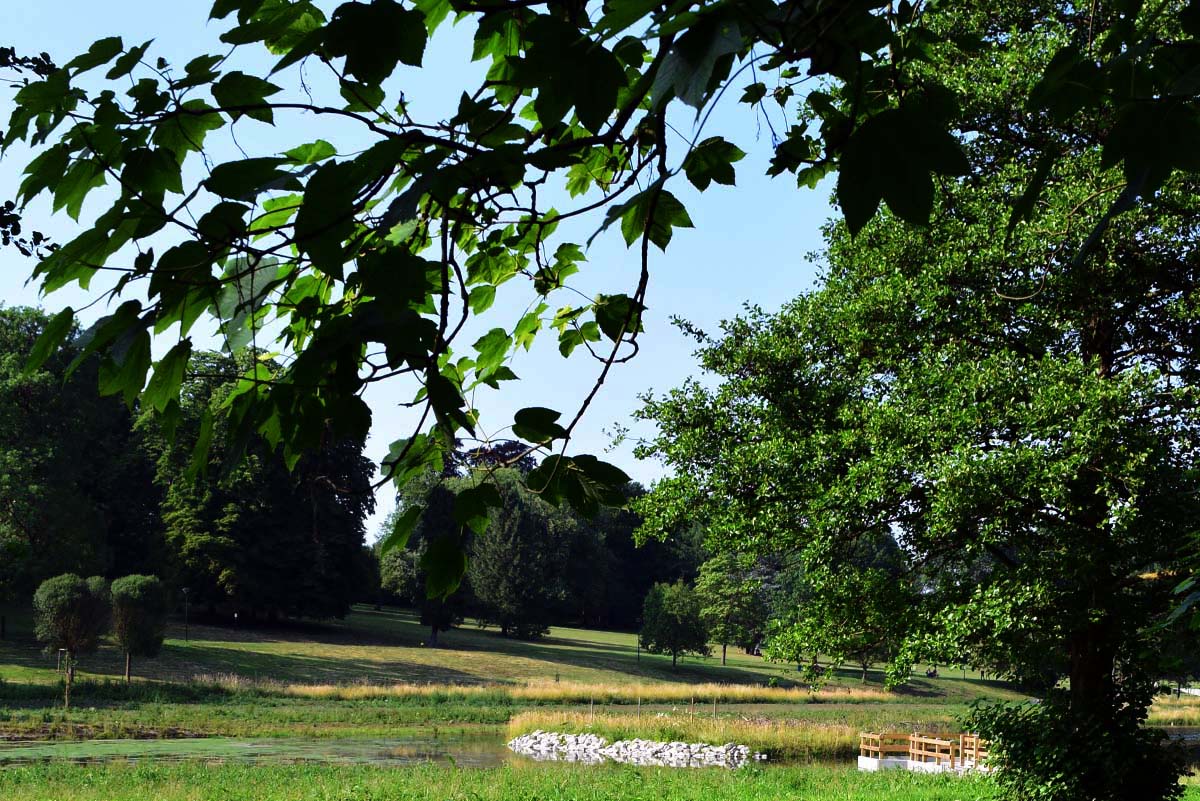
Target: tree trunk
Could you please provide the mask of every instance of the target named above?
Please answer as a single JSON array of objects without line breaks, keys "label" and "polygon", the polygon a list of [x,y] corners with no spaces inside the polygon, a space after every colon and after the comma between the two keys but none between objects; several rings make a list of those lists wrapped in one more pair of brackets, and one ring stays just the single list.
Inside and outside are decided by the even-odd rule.
[{"label": "tree trunk", "polygon": [[125,657],[125,668],[124,677],[127,685],[131,684],[131,653],[126,650]]},{"label": "tree trunk", "polygon": [[726,666],[726,660],[727,644],[722,643],[722,666]]},{"label": "tree trunk", "polygon": [[70,707],[70,698],[74,675],[74,667],[70,652],[66,654],[66,667],[64,687],[64,711],[69,711]]},{"label": "tree trunk", "polygon": [[6,639],[6,616],[0,613],[0,640]]},{"label": "tree trunk", "polygon": [[431,625],[430,629],[429,646],[432,647],[438,647],[438,636],[439,634],[437,625]]},{"label": "tree trunk", "polygon": [[861,679],[861,683],[865,684],[867,682],[868,674],[869,664],[870,663],[866,662],[861,663],[862,670]]},{"label": "tree trunk", "polygon": [[677,661],[677,654],[673,652],[672,655],[672,669],[674,670],[676,669]]},{"label": "tree trunk", "polygon": [[[1106,622],[1092,622],[1070,637],[1068,647],[1070,660],[1069,675],[1069,714],[1073,740],[1078,743],[1103,742],[1112,738],[1118,729],[1116,696],[1113,675],[1115,653],[1106,634]],[[1105,757],[1097,754],[1097,760],[1084,762],[1094,769],[1082,775],[1084,786],[1091,796],[1102,797],[1108,790],[1108,797],[1114,797],[1108,784],[1108,772],[1105,768]]]}]

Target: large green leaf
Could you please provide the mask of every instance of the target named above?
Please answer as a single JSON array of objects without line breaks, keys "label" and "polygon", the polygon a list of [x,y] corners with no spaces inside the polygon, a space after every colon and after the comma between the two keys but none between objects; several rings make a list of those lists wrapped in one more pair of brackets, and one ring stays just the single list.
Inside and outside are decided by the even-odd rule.
[{"label": "large green leaf", "polygon": [[325,30],[324,39],[325,47],[331,55],[345,57],[345,72],[366,84],[379,84],[391,74],[398,63],[420,67],[427,39],[424,15],[419,10],[407,9],[392,0],[373,0],[370,4],[355,2],[345,3],[337,8]]}]

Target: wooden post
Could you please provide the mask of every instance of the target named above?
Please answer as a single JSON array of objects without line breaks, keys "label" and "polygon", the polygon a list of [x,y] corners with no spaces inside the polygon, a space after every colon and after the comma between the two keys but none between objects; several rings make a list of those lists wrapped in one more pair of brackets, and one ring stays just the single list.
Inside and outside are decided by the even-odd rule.
[{"label": "wooden post", "polygon": [[642,702],[641,702],[640,693],[637,700],[637,718],[640,722],[641,716],[641,706]]},{"label": "wooden post", "polygon": [[593,722],[594,718],[594,698],[589,698],[589,724]]}]

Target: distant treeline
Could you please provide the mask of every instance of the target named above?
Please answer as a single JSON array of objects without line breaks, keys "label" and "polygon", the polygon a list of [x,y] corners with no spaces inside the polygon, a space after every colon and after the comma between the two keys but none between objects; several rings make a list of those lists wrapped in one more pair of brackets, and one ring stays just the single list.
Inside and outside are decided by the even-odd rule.
[{"label": "distant treeline", "polygon": [[[88,357],[73,365],[89,332],[76,333],[72,345],[30,374],[24,369],[32,347],[49,320],[41,311],[27,308],[0,308],[0,601],[27,601],[42,580],[63,573],[114,577],[137,573],[162,577],[178,600],[186,587],[194,610],[247,617],[341,616],[369,583],[371,560],[364,550],[366,518],[375,508],[370,486],[373,469],[361,443],[331,438],[289,470],[282,457],[259,438],[228,431],[219,416],[206,414],[224,401],[247,366],[227,355],[202,352],[193,354],[187,368],[181,400],[157,416],[98,390],[121,364]],[[192,454],[199,439],[212,438],[208,458],[198,471],[191,471]],[[244,448],[245,459],[226,458]]]},{"label": "distant treeline", "polygon": [[[467,464],[453,466],[442,475],[430,474],[407,487],[386,526],[414,504],[424,510],[406,548],[384,555],[380,567],[384,599],[418,607],[434,632],[456,625],[466,616],[497,625],[504,634],[519,637],[538,636],[552,623],[632,630],[640,627],[644,599],[654,583],[694,579],[704,558],[700,529],[684,529],[665,541],[649,540],[638,546],[634,534],[642,520],[627,509],[603,508],[593,519],[585,519],[566,507],[553,507],[527,488],[521,474],[533,466],[528,460],[507,468],[505,453],[482,450],[468,454]],[[494,483],[501,495],[504,506],[494,511],[485,536],[472,537],[466,528],[470,555],[465,582],[445,601],[426,599],[424,556],[432,549],[465,533],[453,516],[454,492],[484,480]],[[624,491],[632,499],[645,493],[642,486],[631,482]]]}]

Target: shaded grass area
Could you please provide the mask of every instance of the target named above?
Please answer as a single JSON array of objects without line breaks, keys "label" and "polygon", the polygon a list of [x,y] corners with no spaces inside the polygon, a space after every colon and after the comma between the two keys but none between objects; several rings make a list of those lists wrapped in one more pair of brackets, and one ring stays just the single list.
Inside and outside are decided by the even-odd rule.
[{"label": "shaded grass area", "polygon": [[0,796],[9,801],[45,801],[69,798],[73,801],[132,801],[153,798],[162,801],[389,801],[582,801],[710,801],[716,798],[731,801],[794,798],[810,801],[864,801],[886,798],[890,801],[945,801],[994,798],[994,787],[987,779],[916,775],[905,772],[870,773],[816,766],[737,770],[674,770],[621,766],[525,765],[479,770],[462,770],[433,766],[412,767],[401,771],[366,767],[206,765],[202,764],[150,765],[111,763],[97,766],[57,764],[13,767],[0,771]]}]

